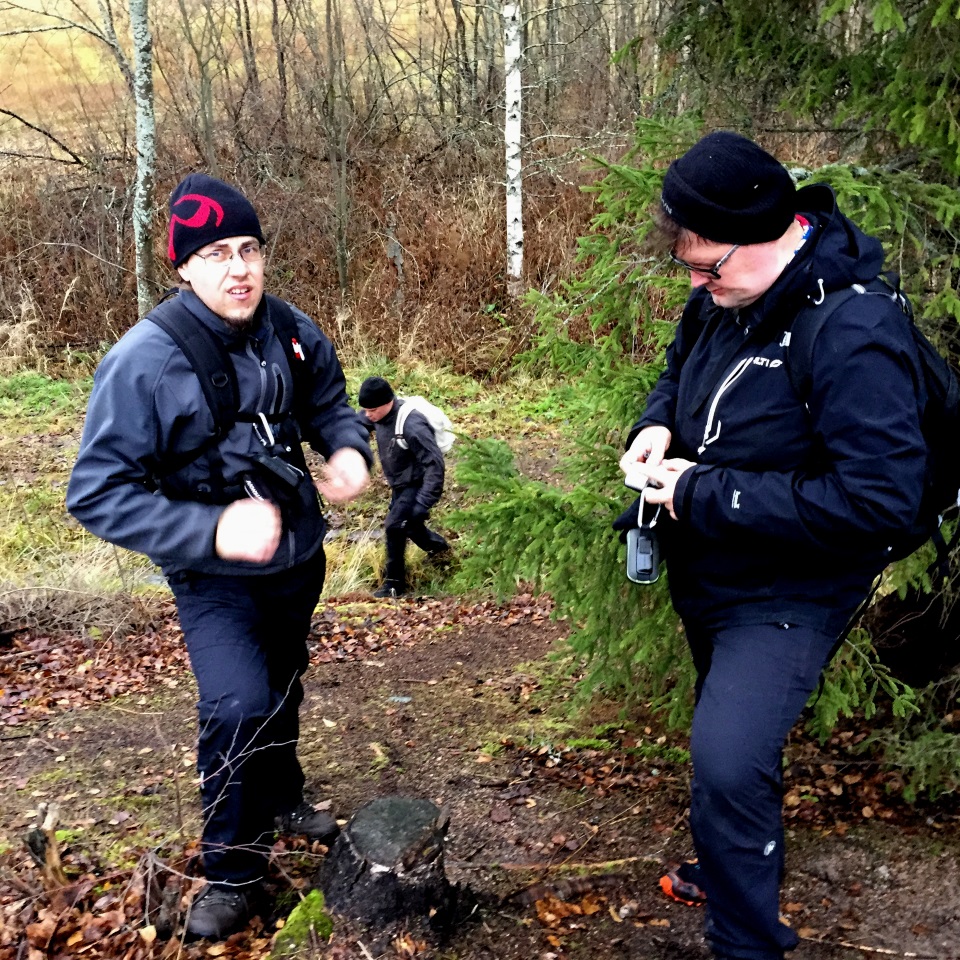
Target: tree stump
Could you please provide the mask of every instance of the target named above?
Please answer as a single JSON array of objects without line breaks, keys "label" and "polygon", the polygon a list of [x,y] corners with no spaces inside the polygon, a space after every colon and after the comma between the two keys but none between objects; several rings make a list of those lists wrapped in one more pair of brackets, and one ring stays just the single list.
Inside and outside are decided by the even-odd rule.
[{"label": "tree stump", "polygon": [[343,916],[373,926],[383,926],[409,918],[428,918],[432,926],[442,925],[451,912],[455,896],[444,872],[444,841],[449,822],[449,815],[430,801],[400,796],[377,798],[360,808],[335,841],[320,870],[318,883],[330,908]]}]

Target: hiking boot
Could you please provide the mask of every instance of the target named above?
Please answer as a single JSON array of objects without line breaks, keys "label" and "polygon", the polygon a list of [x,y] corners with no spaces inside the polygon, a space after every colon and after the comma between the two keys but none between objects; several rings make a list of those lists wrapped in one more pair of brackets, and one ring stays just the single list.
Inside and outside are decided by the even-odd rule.
[{"label": "hiking boot", "polygon": [[700,885],[702,881],[700,867],[698,861],[686,861],[676,869],[669,872],[660,878],[659,885],[665,895],[678,902],[691,906],[700,906],[706,902],[707,897]]},{"label": "hiking boot", "polygon": [[186,924],[186,939],[191,940],[202,939],[223,940],[233,933],[243,928],[254,913],[253,901],[256,889],[249,886],[241,888],[228,887],[207,883],[192,900],[188,912]]},{"label": "hiking boot", "polygon": [[406,595],[406,588],[390,581],[385,581],[379,588],[372,593],[372,597],[380,599],[397,598]]},{"label": "hiking boot", "polygon": [[448,571],[451,568],[453,559],[452,550],[449,544],[439,549],[428,551],[427,561],[436,569],[442,572]]},{"label": "hiking boot", "polygon": [[331,845],[340,831],[339,826],[334,818],[325,812],[317,810],[311,805],[306,802],[302,802],[293,810],[277,816],[275,820],[277,832],[281,834],[294,835],[304,835],[311,842],[317,841],[327,846]]}]

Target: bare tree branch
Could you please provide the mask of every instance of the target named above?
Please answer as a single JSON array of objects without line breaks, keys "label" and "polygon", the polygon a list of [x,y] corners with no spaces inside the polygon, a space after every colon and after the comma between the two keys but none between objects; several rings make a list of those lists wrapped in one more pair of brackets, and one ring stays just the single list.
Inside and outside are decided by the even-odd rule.
[{"label": "bare tree branch", "polygon": [[61,25],[59,26],[33,27],[28,27],[7,31],[0,32],[0,38],[40,33],[73,29],[72,25]]},{"label": "bare tree branch", "polygon": [[48,131],[41,128],[30,122],[21,116],[7,109],[0,108],[0,114],[8,116],[18,121],[30,129],[38,133],[52,142],[71,157],[73,163],[83,166],[87,165],[85,161],[54,135]]},{"label": "bare tree branch", "polygon": [[[102,25],[97,25],[75,1],[72,5],[86,22],[71,19],[58,13],[52,13],[45,9],[36,10],[18,3],[10,3],[9,8],[27,12],[34,16],[41,16],[58,22],[62,26],[45,28],[48,29],[75,29],[87,34],[108,47],[129,90],[133,93],[133,70],[117,38],[113,17],[112,9],[101,1],[98,5],[103,19]],[[40,32],[41,28],[34,29],[26,28],[20,32]]]},{"label": "bare tree branch", "polygon": [[31,160],[40,160],[68,165],[76,165],[77,161],[71,159],[59,158],[47,155],[25,153],[13,151],[0,150],[0,157],[7,157],[16,159]]}]

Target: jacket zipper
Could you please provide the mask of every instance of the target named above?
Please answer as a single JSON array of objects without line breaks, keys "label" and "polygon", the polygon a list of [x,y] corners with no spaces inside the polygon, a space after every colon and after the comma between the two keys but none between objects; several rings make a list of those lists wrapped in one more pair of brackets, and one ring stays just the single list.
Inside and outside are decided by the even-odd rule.
[{"label": "jacket zipper", "polygon": [[710,406],[702,443],[698,450],[698,454],[702,454],[708,445],[719,438],[722,423],[717,420],[716,433],[713,432],[714,420],[719,402],[722,396],[745,371],[753,363],[753,356],[742,359],[721,384],[714,396]]},{"label": "jacket zipper", "polygon": [[[246,352],[255,360],[259,373],[260,387],[256,410],[259,413],[265,410],[267,400],[268,375],[266,358],[258,350],[259,344],[251,337],[247,337]],[[291,526],[287,531],[286,535],[288,559],[287,566],[292,566],[296,556],[296,538]],[[273,412],[279,412],[279,408],[275,411],[267,411],[267,415]]]}]

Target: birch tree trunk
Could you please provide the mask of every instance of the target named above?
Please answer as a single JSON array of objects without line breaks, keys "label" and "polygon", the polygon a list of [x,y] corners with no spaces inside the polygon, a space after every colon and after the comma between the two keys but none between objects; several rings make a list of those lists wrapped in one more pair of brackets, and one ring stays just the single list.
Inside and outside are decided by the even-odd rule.
[{"label": "birch tree trunk", "polygon": [[505,0],[502,9],[504,29],[505,115],[504,133],[505,147],[506,225],[507,249],[507,296],[517,298],[523,290],[522,157],[521,148],[522,87],[521,64],[522,59],[520,6],[517,0]]},{"label": "birch tree trunk", "polygon": [[271,26],[276,56],[279,100],[278,109],[278,130],[280,141],[284,148],[289,147],[289,141],[288,104],[289,94],[286,63],[286,51],[284,40],[278,0],[272,0],[271,9],[272,13]]},{"label": "birch tree trunk", "polygon": [[152,39],[148,19],[149,0],[129,0],[130,19],[134,48],[134,72],[135,128],[137,156],[133,214],[137,285],[138,312],[141,317],[153,308],[156,288],[153,239],[153,216],[156,158],[156,133],[154,103]]},{"label": "birch tree trunk", "polygon": [[325,0],[326,24],[330,78],[327,94],[328,120],[327,126],[328,140],[328,149],[333,177],[334,194],[335,254],[340,292],[345,296],[349,289],[349,266],[348,227],[350,208],[347,130],[349,122],[349,85],[346,75],[346,47],[341,29],[343,17],[337,0]]}]

